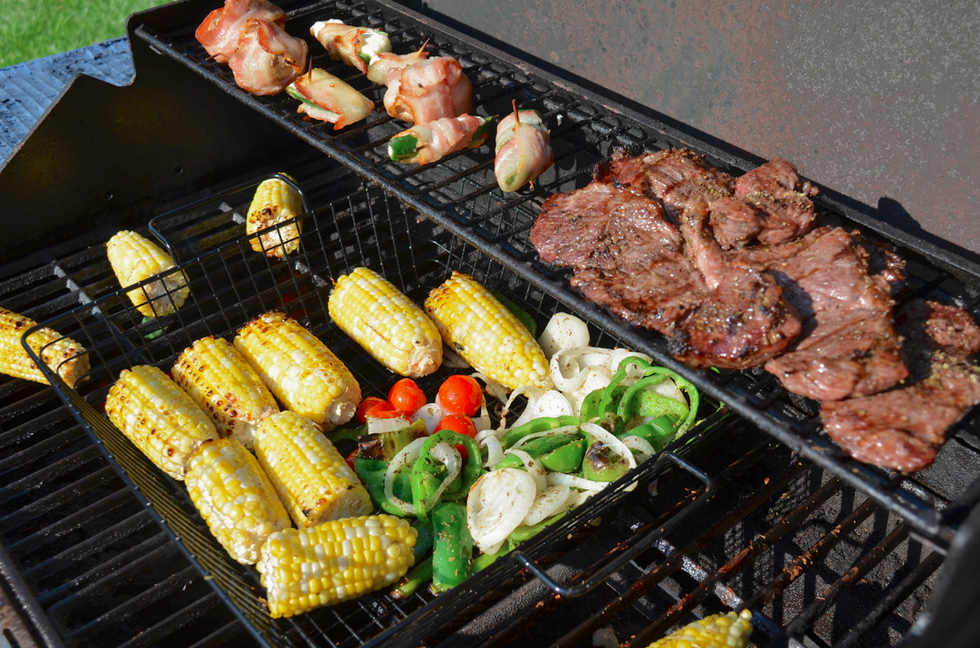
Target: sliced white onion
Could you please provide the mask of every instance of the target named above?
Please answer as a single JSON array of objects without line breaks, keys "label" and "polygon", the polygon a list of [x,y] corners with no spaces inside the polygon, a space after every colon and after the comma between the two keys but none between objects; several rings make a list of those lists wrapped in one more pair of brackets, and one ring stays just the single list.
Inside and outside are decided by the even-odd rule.
[{"label": "sliced white onion", "polygon": [[370,435],[396,431],[409,426],[411,422],[408,417],[402,416],[391,418],[385,418],[367,417],[367,434]]},{"label": "sliced white onion", "polygon": [[[630,351],[626,349],[618,348],[613,350],[610,356],[608,365],[612,372],[618,371],[620,365],[623,360],[628,357],[637,357],[649,363],[652,363],[652,358],[645,354],[638,352]],[[633,364],[627,366],[626,377],[619,383],[625,386],[629,386],[642,377],[644,369]]]},{"label": "sliced white onion", "polygon": [[486,403],[486,399],[484,398],[481,404],[481,408],[479,416],[473,417],[475,427],[478,432],[492,428],[492,422],[490,418],[489,411]]},{"label": "sliced white onion", "polygon": [[568,485],[558,484],[547,486],[539,491],[530,509],[522,524],[532,526],[565,510],[572,490]]},{"label": "sliced white onion", "polygon": [[503,541],[521,524],[533,504],[536,492],[534,478],[524,470],[504,468],[487,473],[479,478],[470,490],[467,500],[467,523],[475,544],[485,553],[500,546]]},{"label": "sliced white onion", "polygon": [[577,346],[585,346],[589,344],[590,336],[587,324],[580,319],[568,313],[558,312],[553,315],[542,331],[538,339],[539,344],[547,357],[549,358],[561,349]]},{"label": "sliced white onion", "polygon": [[652,445],[647,440],[635,435],[628,435],[622,439],[624,445],[632,450],[635,450],[649,456],[653,456],[656,452]]},{"label": "sliced white onion", "polygon": [[424,420],[428,433],[431,435],[435,428],[445,415],[444,411],[438,403],[427,403],[418,409],[412,416],[413,422],[419,419]]},{"label": "sliced white onion", "polygon": [[592,491],[596,491],[601,490],[607,486],[609,482],[601,482],[590,480],[566,473],[556,472],[550,472],[547,476],[548,485],[566,485],[570,487],[575,488]]},{"label": "sliced white onion", "polygon": [[484,462],[484,467],[492,467],[497,465],[503,458],[503,449],[499,439],[495,436],[495,430],[489,429],[478,432],[475,440],[478,445],[487,449],[487,458]]},{"label": "sliced white onion", "polygon": [[507,417],[510,413],[510,409],[517,397],[521,395],[525,395],[528,401],[524,411],[509,427],[516,427],[532,419],[532,407],[539,397],[544,394],[544,390],[534,385],[525,385],[515,389],[505,403],[501,416],[501,428],[505,427]]},{"label": "sliced white onion", "polygon": [[571,416],[573,413],[573,409],[567,397],[559,391],[553,390],[548,390],[539,397],[532,407],[529,403],[529,407],[524,412],[531,411],[531,419],[545,417]]},{"label": "sliced white onion", "polygon": [[571,510],[582,504],[590,497],[600,491],[596,490],[582,490],[572,487],[570,495],[567,504],[568,509]]},{"label": "sliced white onion", "polygon": [[481,549],[481,552],[485,554],[495,554],[501,549],[503,545],[506,541],[506,537],[505,539],[494,545],[489,546]]},{"label": "sliced white onion", "polygon": [[459,474],[462,466],[462,458],[459,452],[451,445],[445,442],[439,442],[432,447],[429,453],[433,458],[443,463],[447,469],[447,474],[436,490],[426,501],[424,506],[427,511],[432,509],[438,501],[442,494],[446,489]]},{"label": "sliced white onion", "polygon": [[402,449],[390,462],[384,478],[384,492],[387,499],[398,508],[404,512],[414,514],[415,510],[414,504],[403,500],[394,495],[394,480],[396,475],[407,467],[414,465],[420,455],[421,448],[427,437],[421,437],[411,442]]},{"label": "sliced white onion", "polygon": [[629,449],[623,442],[614,435],[598,425],[591,423],[582,423],[581,429],[590,434],[609,448],[626,460],[630,469],[636,468],[636,461]]},{"label": "sliced white onion", "polygon": [[503,386],[483,374],[479,372],[475,372],[471,374],[472,378],[482,381],[484,384],[484,391],[498,400],[503,403],[507,401],[508,395],[508,390]]},{"label": "sliced white onion", "polygon": [[594,391],[600,389],[605,389],[611,383],[612,375],[608,368],[604,366],[593,366],[584,371],[585,378],[576,390],[565,394],[571,404],[573,411],[573,415],[577,416],[580,412],[582,404],[587,396]]},{"label": "sliced white onion", "polygon": [[684,394],[671,379],[667,378],[662,382],[656,385],[650,386],[648,389],[653,392],[678,401],[686,405],[688,402]]},{"label": "sliced white onion", "polygon": [[510,453],[520,458],[527,470],[534,480],[536,492],[542,492],[547,485],[547,472],[538,461],[534,459],[525,451],[511,448],[506,451],[505,454]]}]

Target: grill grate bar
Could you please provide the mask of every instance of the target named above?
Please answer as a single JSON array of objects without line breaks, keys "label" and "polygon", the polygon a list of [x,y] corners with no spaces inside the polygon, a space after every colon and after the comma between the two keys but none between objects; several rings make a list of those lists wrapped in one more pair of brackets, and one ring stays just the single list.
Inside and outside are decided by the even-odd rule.
[{"label": "grill grate bar", "polygon": [[[13,500],[25,497],[61,478],[93,462],[100,463],[104,460],[95,446],[89,445],[57,462],[43,466],[38,470],[12,482],[0,492],[0,504],[7,504]],[[81,431],[75,430],[76,434]],[[43,456],[38,458],[44,460]]]},{"label": "grill grate bar", "polygon": [[[126,642],[121,644],[119,648],[140,648],[164,644],[175,634],[180,632],[184,627],[197,621],[222,604],[219,598],[214,593],[198,598],[190,604],[173,613]],[[204,645],[218,646],[218,639],[227,636],[227,639],[236,638],[240,647],[242,638],[243,630],[239,623],[229,623],[210,635]]]}]

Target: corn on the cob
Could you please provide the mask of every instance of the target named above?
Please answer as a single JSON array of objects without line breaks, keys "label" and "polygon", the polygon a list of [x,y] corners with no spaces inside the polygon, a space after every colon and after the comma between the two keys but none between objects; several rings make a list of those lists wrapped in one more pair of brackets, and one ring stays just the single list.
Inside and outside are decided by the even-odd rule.
[{"label": "corn on the cob", "polygon": [[187,278],[183,271],[173,271],[175,265],[171,256],[159,246],[136,232],[128,231],[121,231],[111,237],[107,244],[107,255],[111,266],[121,286],[125,288],[159,274],[166,273],[161,279],[133,289],[126,292],[128,297],[141,314],[147,317],[159,317],[172,314],[184,304],[189,294]]},{"label": "corn on the cob", "polygon": [[417,378],[427,375],[438,369],[442,361],[442,339],[436,326],[422,310],[393,284],[371,269],[358,266],[350,274],[339,277],[328,301],[328,311],[334,322],[384,366],[402,376]]},{"label": "corn on the cob", "polygon": [[255,429],[262,418],[280,410],[272,394],[254,369],[236,348],[224,338],[215,338],[209,336],[195,341],[192,346],[185,349],[177,359],[172,370],[174,380],[212,419],[220,436],[235,438],[250,450],[254,448]]},{"label": "corn on the cob", "polygon": [[279,312],[272,311],[255,318],[240,329],[234,341],[235,346],[257,370],[260,376],[273,393],[285,407],[329,430],[350,420],[355,412],[361,397],[360,387],[348,368],[329,349],[326,345],[295,320]]},{"label": "corn on the cob", "polygon": [[308,420],[288,410],[266,417],[259,425],[256,433],[255,454],[295,523],[300,527],[311,527],[331,520],[367,514],[372,508],[370,496],[356,474],[332,443]]},{"label": "corn on the cob", "polygon": [[454,350],[475,368],[506,388],[513,389],[525,385],[535,385],[547,389],[552,387],[547,360],[536,340],[514,315],[487,289],[468,275],[454,271],[450,279],[431,291],[425,303],[425,309],[436,324],[447,346]]},{"label": "corn on the cob", "polygon": [[188,456],[204,440],[218,438],[215,427],[204,411],[159,368],[148,365],[138,365],[129,370],[123,369],[119,378],[110,389],[104,406],[110,420],[158,467],[175,479],[183,480]]},{"label": "corn on the cob", "polygon": [[203,441],[188,459],[185,483],[192,501],[203,517],[212,533],[233,559],[243,564],[255,564],[259,558],[261,546],[271,534],[291,527],[289,516],[267,476],[254,456],[238,441],[228,438]]},{"label": "corn on the cob", "polygon": [[753,628],[751,621],[752,613],[747,609],[737,615],[733,612],[712,615],[682,627],[669,635],[649,645],[648,648],[745,648]]},{"label": "corn on the cob", "polygon": [[256,566],[267,592],[266,596],[271,616],[275,618],[297,615],[321,606],[348,600],[394,583],[414,564],[414,547],[418,533],[405,519],[382,514],[333,521],[307,529],[289,529],[272,535],[262,547],[260,560]]},{"label": "corn on the cob", "polygon": [[[77,381],[89,371],[90,365],[86,349],[70,338],[64,337],[48,327],[44,327],[31,334],[27,340],[29,346],[45,363],[51,370],[56,372],[69,386],[74,386]],[[21,342],[23,334],[31,327],[36,325],[35,320],[0,307],[0,373],[45,384],[49,384],[47,379],[25,350]]]},{"label": "corn on the cob", "polygon": [[281,259],[298,249],[301,231],[300,220],[287,225],[277,226],[303,213],[303,204],[301,196],[292,185],[280,178],[271,178],[259,183],[247,214],[246,231],[249,236],[270,227],[275,228],[249,240],[253,250],[257,252],[264,252],[267,256]]}]

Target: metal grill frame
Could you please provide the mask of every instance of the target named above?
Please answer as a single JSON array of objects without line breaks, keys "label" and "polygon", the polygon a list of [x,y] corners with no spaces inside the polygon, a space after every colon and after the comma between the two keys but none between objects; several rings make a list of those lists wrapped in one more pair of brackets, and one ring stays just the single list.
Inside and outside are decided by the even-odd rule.
[{"label": "metal grill frame", "polygon": [[[520,108],[537,108],[550,120],[556,164],[537,181],[535,190],[514,195],[498,192],[492,171],[492,155],[474,150],[458,152],[435,164],[415,168],[390,161],[384,156],[387,139],[403,128],[381,111],[337,133],[327,124],[302,120],[288,96],[256,97],[238,88],[228,67],[212,62],[193,37],[194,24],[154,26],[155,9],[130,22],[131,38],[189,68],[274,123],[383,188],[547,294],[588,315],[628,345],[644,352],[696,383],[707,394],[730,405],[747,420],[909,520],[919,537],[944,552],[965,512],[980,500],[980,478],[953,495],[949,508],[913,478],[853,461],[821,431],[816,404],[789,394],[774,380],[746,373],[694,371],[671,358],[662,335],[622,324],[580,297],[569,285],[568,274],[540,261],[527,236],[542,200],[551,193],[579,188],[591,180],[593,166],[621,147],[635,152],[684,147],[705,155],[708,162],[736,176],[756,166],[746,154],[720,149],[697,135],[676,130],[649,114],[643,114],[544,71],[402,7],[381,0],[312,2],[283,3],[290,32],[311,41],[312,63],[342,77],[380,105],[383,88],[372,84],[353,69],[331,60],[321,46],[306,35],[303,26],[319,19],[333,18],[388,31],[395,51],[413,51],[428,41],[431,53],[457,56],[474,84],[474,114],[483,115],[508,113],[511,99],[516,99]],[[856,226],[898,246],[907,260],[916,295],[963,306],[977,317],[980,292],[980,265],[864,215],[848,198],[826,190],[816,203],[823,216]],[[947,436],[978,437],[976,410],[950,429]]]}]

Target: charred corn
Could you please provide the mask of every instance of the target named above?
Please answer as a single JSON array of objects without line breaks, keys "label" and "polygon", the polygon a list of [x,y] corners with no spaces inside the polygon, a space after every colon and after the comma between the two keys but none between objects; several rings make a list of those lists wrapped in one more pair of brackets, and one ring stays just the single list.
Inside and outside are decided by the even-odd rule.
[{"label": "charred corn", "polygon": [[360,387],[348,368],[331,352],[327,346],[299,323],[280,312],[272,311],[255,318],[239,330],[234,342],[235,346],[257,371],[262,379],[284,407],[329,430],[350,420],[355,412],[361,397]]},{"label": "charred corn", "polygon": [[371,269],[358,266],[350,274],[339,277],[328,301],[328,311],[335,323],[385,367],[402,376],[417,378],[427,375],[438,369],[442,361],[442,339],[436,326],[422,310],[393,284]]},{"label": "charred corn", "polygon": [[509,390],[525,385],[535,385],[547,389],[552,386],[547,360],[536,340],[521,323],[491,292],[470,276],[454,271],[451,278],[433,290],[425,301],[425,310],[435,322],[446,345],[460,355],[476,369]]},{"label": "charred corn", "polygon": [[215,338],[209,336],[195,341],[192,346],[185,349],[177,359],[172,370],[174,381],[210,416],[220,436],[235,438],[250,450],[254,447],[255,428],[264,416],[280,411],[272,394],[254,369],[236,348],[224,338]]},{"label": "charred corn", "polygon": [[261,546],[271,534],[291,527],[289,516],[265,473],[253,455],[240,443],[232,438],[203,441],[188,458],[185,484],[192,501],[203,517],[212,533],[233,559],[243,564],[255,564],[259,558]]},{"label": "charred corn", "polygon": [[267,256],[281,259],[298,249],[302,225],[297,221],[284,225],[280,225],[304,212],[301,194],[291,185],[281,178],[271,178],[259,183],[249,208],[246,221],[246,232],[250,236],[268,228],[274,228],[249,240],[253,250],[257,252],[264,252]]},{"label": "charred corn", "polygon": [[297,527],[309,527],[340,518],[364,515],[371,511],[372,506],[369,494],[355,473],[332,443],[308,420],[288,410],[266,417],[259,425],[256,436],[255,454]]},{"label": "charred corn", "polygon": [[[27,339],[27,343],[52,371],[56,372],[69,386],[74,386],[77,381],[89,371],[90,365],[86,349],[70,338],[62,336],[48,327],[44,327],[31,334]],[[48,380],[28,354],[22,344],[22,336],[30,328],[36,325],[35,320],[0,307],[0,373],[48,385]]]},{"label": "charred corn", "polygon": [[184,304],[189,294],[189,289],[186,275],[181,271],[175,271],[174,261],[166,251],[148,239],[135,232],[129,231],[120,231],[107,242],[107,255],[111,266],[121,286],[125,288],[158,275],[163,275],[160,279],[128,291],[127,296],[143,316],[150,317],[159,317],[172,314]]},{"label": "charred corn", "polygon": [[741,613],[730,612],[725,614],[715,614],[682,627],[669,635],[649,645],[648,648],[745,648],[748,644],[749,637],[753,629],[751,621],[752,612],[744,609]]},{"label": "charred corn", "polygon": [[271,616],[275,618],[297,615],[319,607],[351,599],[394,583],[414,564],[414,547],[418,533],[402,518],[382,514],[337,520],[307,529],[290,529],[273,534],[262,547],[260,560],[256,566],[267,592],[266,596]]},{"label": "charred corn", "polygon": [[109,391],[105,405],[106,412],[111,422],[125,434],[155,465],[175,479],[183,480],[188,457],[203,440],[218,438],[215,427],[204,411],[159,368],[148,365],[138,365],[128,370],[124,369]]}]

